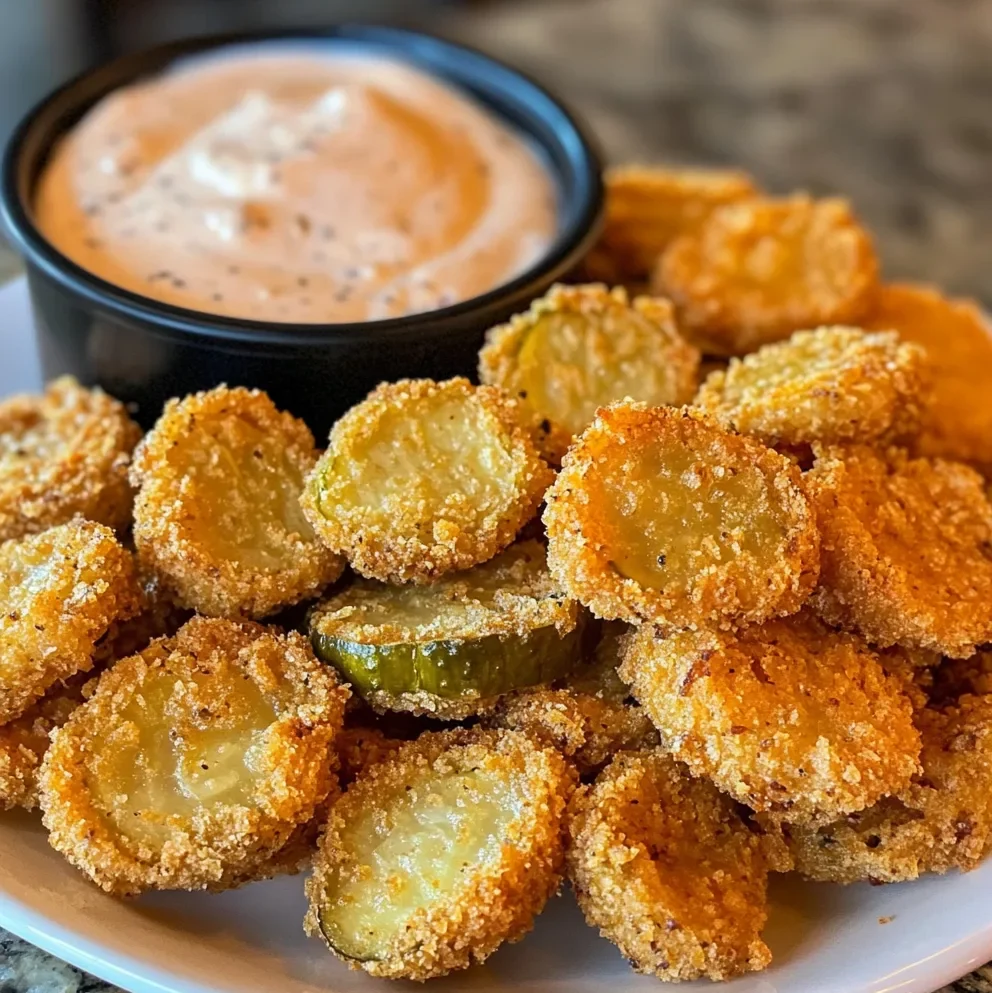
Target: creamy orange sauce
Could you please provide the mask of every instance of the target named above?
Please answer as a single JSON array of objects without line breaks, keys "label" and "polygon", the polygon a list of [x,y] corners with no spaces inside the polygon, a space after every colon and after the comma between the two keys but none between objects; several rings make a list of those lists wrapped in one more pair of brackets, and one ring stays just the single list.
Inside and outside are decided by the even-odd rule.
[{"label": "creamy orange sauce", "polygon": [[467,97],[407,65],[380,58],[297,50],[239,51],[181,65],[161,77],[117,91],[96,105],[62,142],[40,180],[35,207],[39,230],[67,257],[107,281],[147,297],[204,312],[279,322],[339,322],[381,319],[443,307],[490,290],[538,261],[554,235],[556,216],[552,179],[523,140]]}]

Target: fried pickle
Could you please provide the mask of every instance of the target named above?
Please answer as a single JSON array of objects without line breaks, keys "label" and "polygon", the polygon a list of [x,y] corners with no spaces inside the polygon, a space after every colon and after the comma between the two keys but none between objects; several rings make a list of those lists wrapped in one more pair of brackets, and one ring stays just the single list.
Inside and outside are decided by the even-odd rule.
[{"label": "fried pickle", "polygon": [[549,541],[548,567],[567,592],[603,618],[653,622],[675,628],[755,622],[799,609],[816,581],[819,540],[811,507],[804,493],[799,469],[756,440],[728,433],[710,419],[690,409],[652,408],[626,401],[600,410],[595,420],[565,458],[562,471],[548,494],[544,519]]},{"label": "fried pickle", "polygon": [[449,572],[465,569],[491,558],[507,546],[534,515],[554,474],[540,457],[522,422],[517,402],[498,387],[476,387],[461,377],[440,383],[425,379],[383,384],[339,419],[332,429],[328,449],[308,479],[302,503],[307,516],[324,543],[346,556],[354,569],[363,576],[389,582],[428,583]]},{"label": "fried pickle", "polygon": [[913,707],[898,677],[887,675],[877,655],[857,636],[833,632],[806,611],[788,618],[772,620],[732,634],[711,631],[679,633],[663,638],[648,624],[628,640],[620,673],[659,729],[663,744],[695,774],[709,777],[725,792],[758,811],[774,813],[792,821],[821,823],[862,808],[906,785],[918,768],[920,737],[913,725]]},{"label": "fried pickle", "polygon": [[404,744],[392,756],[365,769],[332,809],[307,888],[310,906],[305,925],[309,934],[321,935],[332,950],[352,967],[380,977],[424,980],[484,962],[502,943],[521,939],[559,884],[563,865],[563,812],[574,785],[574,771],[560,754],[512,731],[458,730],[423,734],[417,741]]},{"label": "fried pickle", "polygon": [[121,531],[131,521],[132,493],[128,480],[129,459],[142,431],[129,417],[123,405],[98,389],[85,389],[69,376],[51,382],[42,396],[17,395],[0,403],[0,541],[37,533],[79,516]]},{"label": "fried pickle", "polygon": [[597,408],[628,397],[655,405],[689,403],[694,393],[700,353],[682,339],[674,323],[671,304],[666,300],[640,296],[629,303],[625,289],[594,284],[585,286],[553,286],[546,296],[535,301],[528,312],[514,316],[509,323],[490,329],[478,360],[481,381],[500,386],[519,399],[522,410],[533,420],[535,438],[544,456],[557,465],[573,440],[593,420]]},{"label": "fried pickle", "polygon": [[108,526],[75,520],[37,534],[2,543],[0,550],[0,725],[18,717],[55,684],[93,666],[99,644],[116,623],[128,620],[139,612],[142,602],[131,554],[121,546]]},{"label": "fried pickle", "polygon": [[818,441],[826,443],[910,440],[918,433],[928,397],[927,356],[921,347],[901,342],[895,333],[867,333],[855,328],[825,327],[812,331],[798,331],[785,341],[767,345],[742,359],[732,359],[728,369],[711,373],[697,394],[693,404],[710,413],[724,426],[756,437],[773,446],[797,446]]},{"label": "fried pickle", "polygon": [[862,323],[864,327],[875,330],[896,330],[904,339],[926,348],[933,375],[933,394],[923,432],[917,446],[919,454],[947,458],[972,463],[987,475],[992,475],[992,351],[992,336],[986,317],[974,301],[947,298],[933,288],[908,284],[890,284],[882,286],[869,313]]},{"label": "fried pickle", "polygon": [[992,641],[992,510],[979,475],[963,464],[936,459],[911,459],[902,449],[874,450],[862,446],[846,448],[816,447],[816,463],[805,478],[819,521],[822,538],[820,584],[811,601],[818,613],[830,624],[859,632],[875,645],[928,649],[954,657],[968,657],[983,642]]},{"label": "fried pickle", "polygon": [[354,726],[343,729],[337,737],[336,744],[339,766],[339,779],[342,786],[347,787],[367,769],[391,756],[403,743],[402,739],[391,738],[378,728],[372,727]]},{"label": "fried pickle", "polygon": [[764,969],[772,957],[760,934],[767,917],[767,867],[760,838],[746,827],[731,802],[708,781],[693,779],[671,757],[655,750],[619,754],[591,785],[578,788],[567,811],[570,839],[567,854],[568,875],[587,921],[620,949],[636,970],[669,981],[700,979],[724,980],[743,973]]},{"label": "fried pickle", "polygon": [[262,617],[317,594],[340,575],[345,563],[316,539],[298,504],[304,478],[317,462],[312,434],[302,421],[278,410],[263,392],[223,387],[168,402],[159,421],[137,449],[131,471],[132,482],[139,489],[135,503],[134,539],[142,565],[160,576],[179,604],[211,617]]},{"label": "fried pickle", "polygon": [[756,199],[724,207],[714,212],[697,232],[677,238],[663,255],[656,270],[653,289],[673,300],[683,332],[706,353],[740,356],[798,331],[825,325],[856,325],[869,312],[877,286],[878,264],[869,234],[859,223],[846,201],[839,199],[814,200],[803,194],[783,199]]},{"label": "fried pickle", "polygon": [[[194,617],[173,638],[156,640],[141,653],[120,661],[102,675],[94,693],[53,736],[41,771],[41,806],[52,846],[106,891],[125,896],[149,889],[224,889],[285,867],[284,848],[297,844],[319,806],[337,786],[335,738],[342,725],[347,690],[314,657],[303,635],[281,635],[254,623]],[[294,847],[292,865],[300,861]]]}]

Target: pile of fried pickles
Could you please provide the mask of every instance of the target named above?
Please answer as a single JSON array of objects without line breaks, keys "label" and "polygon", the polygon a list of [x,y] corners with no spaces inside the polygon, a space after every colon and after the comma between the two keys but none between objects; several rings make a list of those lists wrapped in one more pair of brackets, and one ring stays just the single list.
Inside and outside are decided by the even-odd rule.
[{"label": "pile of fried pickles", "polygon": [[992,340],[979,307],[926,287],[882,282],[871,238],[843,199],[768,198],[743,173],[626,167],[609,172],[606,229],[575,277],[485,336],[476,385],[464,378],[383,383],[336,422],[323,453],[306,426],[259,391],[225,386],[171,401],[145,437],[114,398],[65,378],[0,407],[0,807],[39,807],[53,847],[104,891],[128,897],[150,889],[218,890],[310,866],[306,928],[349,965],[380,977],[424,980],[481,963],[504,942],[519,940],[566,878],[586,917],[639,970],[664,980],[725,979],[770,964],[763,938],[769,872],[834,883],[899,881],[976,866],[992,847],[992,651],[992,504]]}]

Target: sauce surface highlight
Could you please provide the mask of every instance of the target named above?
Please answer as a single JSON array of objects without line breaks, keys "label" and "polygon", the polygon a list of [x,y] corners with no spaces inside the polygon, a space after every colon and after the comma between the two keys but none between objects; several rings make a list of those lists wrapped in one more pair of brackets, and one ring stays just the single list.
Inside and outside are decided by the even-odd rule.
[{"label": "sauce surface highlight", "polygon": [[97,276],[140,295],[203,312],[268,321],[312,323],[376,320],[435,309],[487,292],[526,269],[544,254],[556,230],[555,192],[550,176],[521,138],[466,97],[408,65],[377,57],[295,51],[213,56],[115,92],[96,105],[64,139],[41,178],[35,205],[36,224],[57,250]]}]

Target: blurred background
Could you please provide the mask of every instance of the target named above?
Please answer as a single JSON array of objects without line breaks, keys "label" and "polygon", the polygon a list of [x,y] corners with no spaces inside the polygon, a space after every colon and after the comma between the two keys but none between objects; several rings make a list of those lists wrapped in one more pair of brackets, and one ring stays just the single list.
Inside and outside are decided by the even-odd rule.
[{"label": "blurred background", "polygon": [[[610,160],[742,165],[772,191],[844,192],[875,231],[889,276],[929,279],[956,293],[976,295],[992,306],[992,0],[0,0],[0,134],[4,139],[22,112],[57,82],[104,58],[167,39],[218,30],[307,25],[342,19],[390,22],[428,30],[475,45],[526,70],[560,93],[592,125]],[[16,270],[16,258],[0,246],[0,278]]]}]

